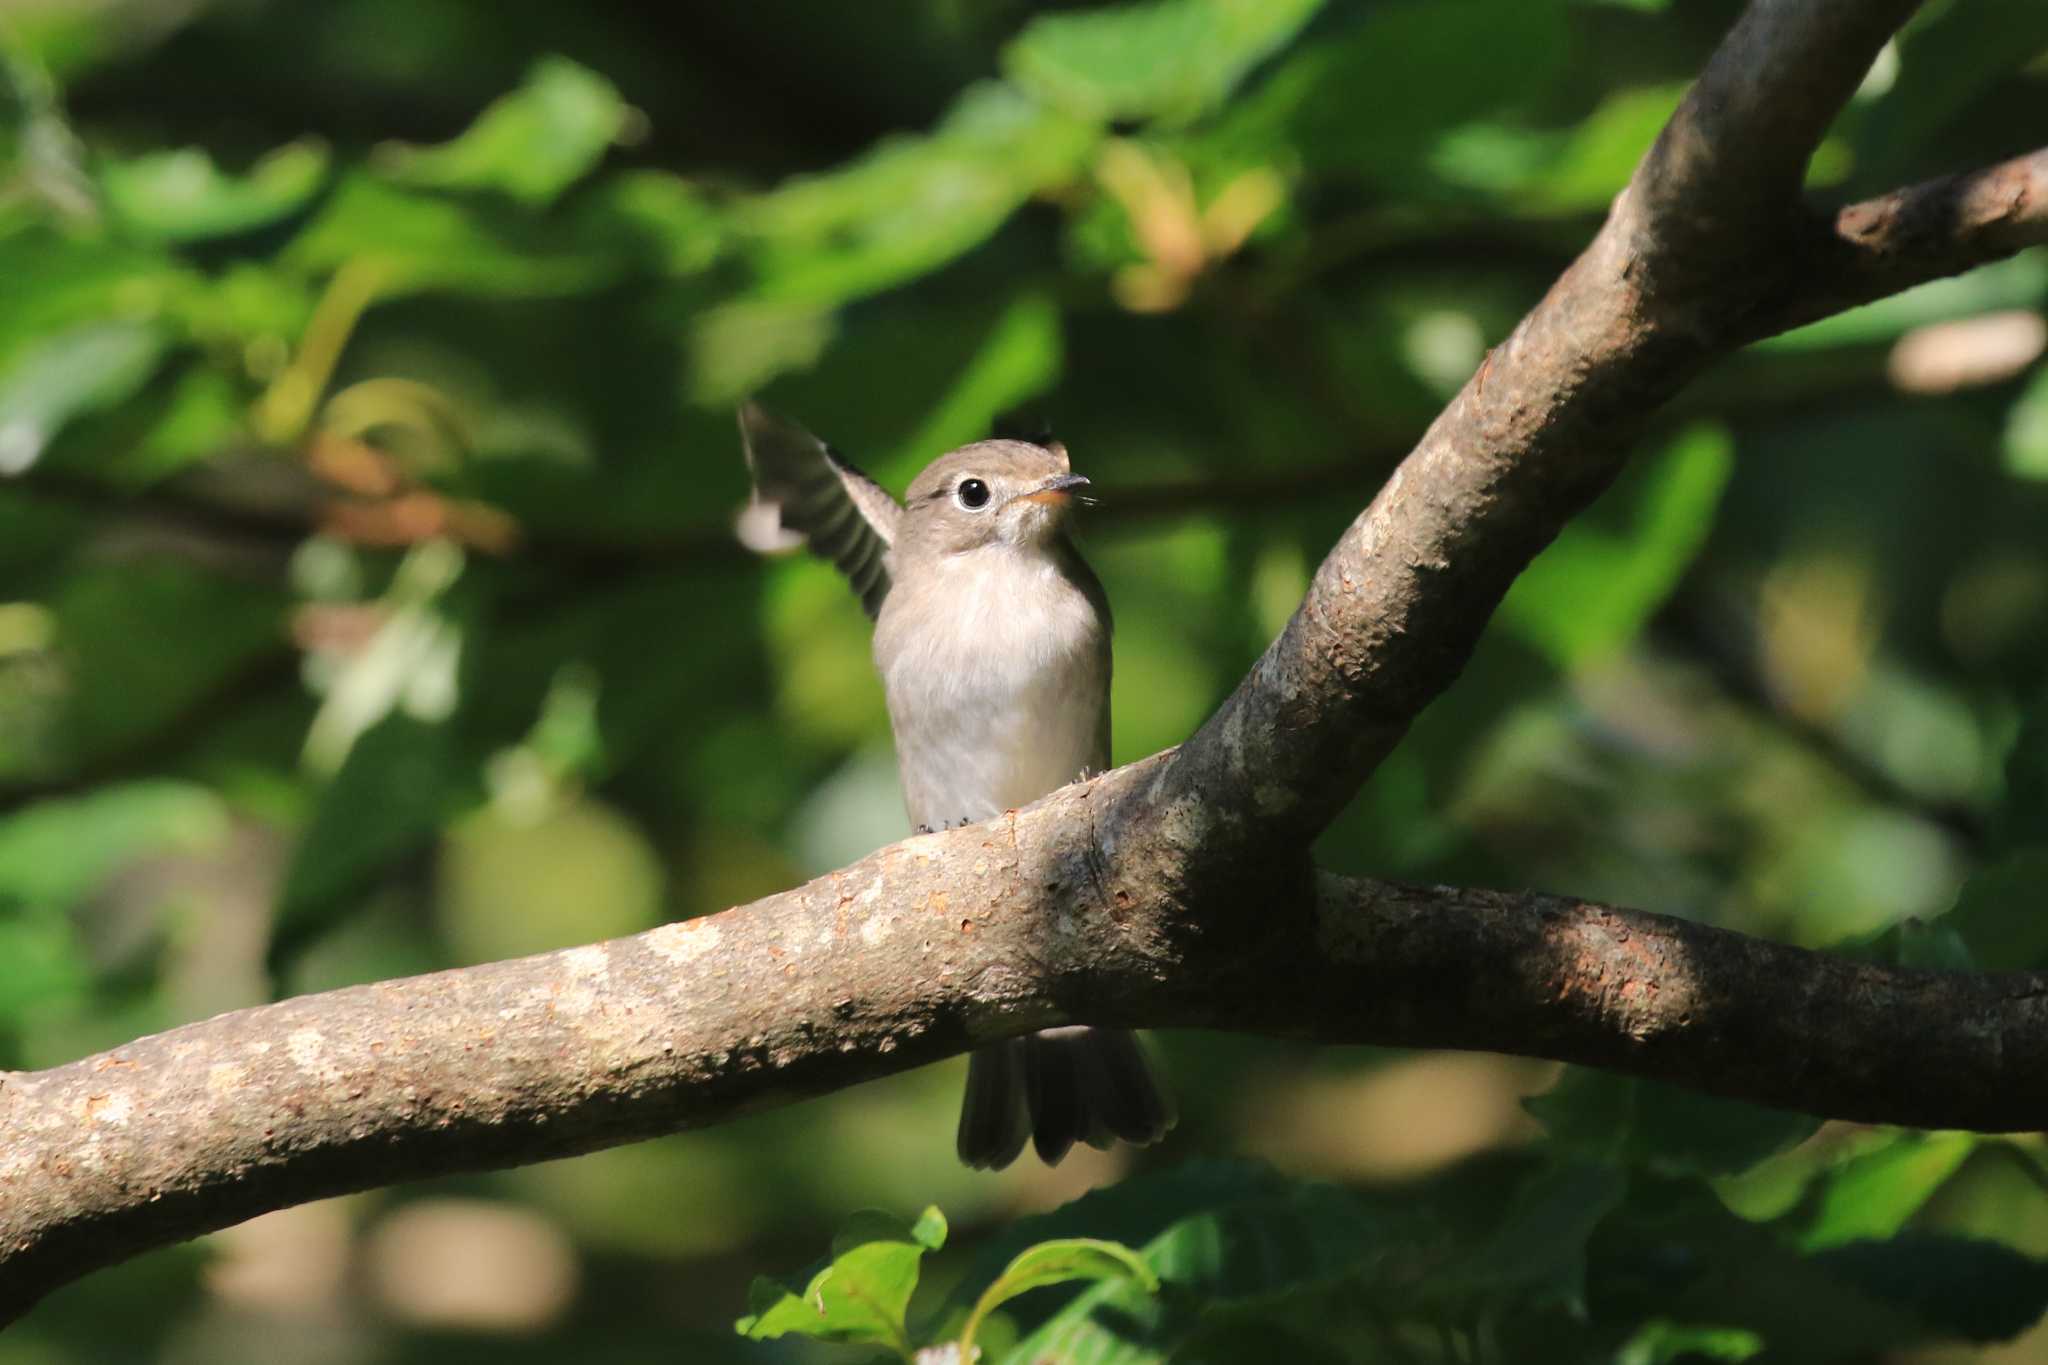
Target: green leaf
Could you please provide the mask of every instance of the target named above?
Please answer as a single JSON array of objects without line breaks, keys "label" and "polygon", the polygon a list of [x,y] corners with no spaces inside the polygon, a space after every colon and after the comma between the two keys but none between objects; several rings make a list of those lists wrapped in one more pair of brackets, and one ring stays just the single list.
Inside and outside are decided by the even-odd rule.
[{"label": "green leaf", "polygon": [[2048,1307],[2048,1263],[1992,1241],[1909,1233],[1887,1241],[1857,1242],[1820,1253],[1814,1261],[1871,1295],[1916,1315],[1936,1335],[1976,1342],[2007,1341],[2036,1323]]},{"label": "green leaf", "polygon": [[1858,169],[1874,185],[1893,183],[1916,172],[1923,148],[1999,78],[2021,69],[2048,49],[2048,9],[2030,0],[1976,0],[1932,9],[1899,36],[1897,77],[1855,137]]},{"label": "green leaf", "polygon": [[354,896],[398,859],[427,846],[472,793],[475,775],[461,765],[447,726],[419,721],[395,712],[369,728],[352,745],[338,772],[326,785],[285,876],[276,911],[267,964],[274,975],[284,972],[301,952],[354,908]]},{"label": "green leaf", "polygon": [[1623,1174],[1609,1166],[1571,1159],[1540,1170],[1519,1188],[1488,1235],[1436,1270],[1417,1291],[1425,1298],[1441,1301],[1453,1313],[1510,1298],[1522,1303],[1561,1304],[1576,1312],[1584,1312],[1586,1245],[1594,1230],[1620,1202],[1627,1185]]},{"label": "green leaf", "polygon": [[556,223],[543,222],[510,205],[463,201],[405,190],[364,174],[346,174],[313,219],[286,250],[281,260],[289,269],[325,273],[358,261],[372,273],[378,292],[387,294],[436,289],[485,296],[544,297],[588,292],[616,278],[620,265]]},{"label": "green leaf", "polygon": [[1019,1220],[975,1250],[953,1296],[963,1306],[975,1286],[991,1283],[1017,1257],[1037,1243],[1092,1235],[1128,1245],[1147,1243],[1184,1218],[1226,1207],[1285,1199],[1302,1184],[1264,1164],[1243,1160],[1206,1160],[1134,1177],[1093,1191],[1053,1211]]},{"label": "green leaf", "polygon": [[1446,131],[1540,95],[1562,70],[1568,44],[1562,6],[1520,0],[1401,0],[1376,6],[1342,38],[1307,45],[1243,102],[1229,120],[1237,136],[1256,146],[1289,140],[1310,167],[1365,173],[1413,191],[1412,177]]},{"label": "green leaf", "polygon": [[1962,887],[1955,905],[1939,922],[1959,935],[1972,962],[1984,970],[2021,970],[2038,968],[2048,961],[2048,916],[2041,913],[2043,888],[2048,886],[2048,844],[2021,848],[1974,872]]},{"label": "green leaf", "polygon": [[1673,83],[1626,89],[1611,94],[1574,129],[1553,162],[1534,178],[1530,188],[1531,207],[1543,211],[1564,213],[1604,208],[1627,182],[1634,169],[1681,101],[1690,83]]},{"label": "green leaf", "polygon": [[287,664],[284,596],[281,590],[203,571],[174,559],[160,558],[134,564],[86,564],[67,573],[52,605],[57,617],[56,649],[71,665],[63,716],[66,757],[74,763],[91,763],[146,741],[170,725],[191,725],[190,712],[233,685],[260,681],[269,663]]},{"label": "green leaf", "polygon": [[1615,1354],[1614,1365],[1696,1365],[1700,1360],[1745,1362],[1762,1351],[1766,1342],[1756,1333],[1741,1328],[1682,1325],[1658,1318],[1646,1324]]},{"label": "green leaf", "polygon": [[1804,1249],[1815,1250],[1864,1239],[1891,1238],[1963,1164],[1979,1145],[1977,1135],[1953,1132],[1931,1133],[1901,1132],[1892,1143],[1846,1162],[1826,1181],[1814,1220],[1799,1240]]},{"label": "green leaf", "polygon": [[1042,1243],[1020,1254],[980,1296],[959,1336],[961,1360],[972,1360],[977,1330],[989,1313],[1015,1297],[1037,1288],[1080,1280],[1105,1281],[1134,1280],[1149,1292],[1158,1290],[1158,1277],[1136,1253],[1118,1243],[1083,1237]]},{"label": "green leaf", "polygon": [[610,175],[595,184],[578,205],[593,230],[628,234],[656,272],[676,276],[694,275],[708,268],[724,250],[726,231],[725,215],[702,192],[680,177],[664,172],[641,170]]},{"label": "green leaf", "polygon": [[1150,1365],[1182,1354],[1231,1335],[1236,1323],[1269,1317],[1301,1322],[1312,1304],[1333,1300],[1396,1322],[1437,1323],[1467,1321],[1505,1305],[1567,1305],[1581,1298],[1588,1236],[1614,1207],[1626,1185],[1622,1174],[1582,1162],[1538,1169],[1503,1189],[1491,1179],[1453,1175],[1434,1187],[1398,1191],[1376,1200],[1310,1182],[1284,1186],[1281,1196],[1194,1212],[1147,1241],[1141,1254],[1162,1282],[1156,1295],[1130,1279],[1097,1283],[1037,1326],[1004,1359],[1017,1365],[1044,1360],[1085,1360],[1104,1365]]},{"label": "green leaf", "polygon": [[430,147],[395,145],[380,149],[380,168],[399,183],[445,189],[496,190],[533,205],[547,204],[596,166],[609,146],[625,132],[633,112],[608,80],[573,61],[555,55],[536,62],[519,89],[493,102],[465,132],[450,142]]},{"label": "green leaf", "polygon": [[200,362],[179,367],[173,376],[153,385],[135,409],[141,428],[126,449],[113,451],[98,465],[101,476],[124,487],[145,485],[227,451],[243,430],[248,400],[222,370]]},{"label": "green leaf", "polygon": [[0,221],[0,255],[5,259],[7,287],[0,290],[0,375],[68,330],[120,321],[142,326],[162,315],[168,305],[193,286],[194,277],[161,254],[121,241],[66,235],[39,229],[7,233]]},{"label": "green leaf", "polygon": [[155,152],[102,166],[98,175],[109,212],[129,231],[147,239],[166,242],[188,242],[236,234],[271,224],[304,207],[325,181],[330,158],[323,144],[302,140],[271,152],[240,177],[223,173],[204,149],[192,148]]},{"label": "green leaf", "polygon": [[0,907],[10,903],[66,910],[125,862],[157,851],[203,847],[227,835],[229,816],[217,797],[204,788],[179,782],[151,780],[107,787],[85,796],[30,804],[0,821]]},{"label": "green leaf", "polygon": [[2003,437],[2004,468],[2015,477],[2035,481],[2048,481],[2048,368],[2041,368],[2029,382],[2021,397],[2008,409]]},{"label": "green leaf", "polygon": [[1077,117],[1095,120],[1154,118],[1181,122],[1208,111],[1222,100],[1252,66],[1289,41],[1321,7],[1324,0],[1155,0],[1082,13],[1049,15],[1035,20],[1003,51],[1004,69],[1013,81],[1042,100]]},{"label": "green leaf", "polygon": [[136,393],[156,370],[169,348],[169,339],[158,325],[134,321],[104,321],[84,324],[49,336],[19,354],[0,376],[0,477],[22,474],[39,459],[53,437],[71,420],[88,412],[112,406]]},{"label": "green leaf", "polygon": [[930,135],[891,139],[841,170],[793,181],[735,207],[735,223],[749,243],[761,294],[771,299],[836,304],[927,274],[984,241],[1034,192],[1072,179],[1100,138],[1098,129],[1045,108],[1008,86],[990,83],[969,88]]},{"label": "green leaf", "polygon": [[912,1223],[881,1211],[858,1212],[834,1239],[831,1261],[810,1277],[801,1291],[763,1277],[755,1280],[749,1296],[751,1312],[734,1323],[737,1333],[755,1339],[769,1339],[793,1333],[829,1341],[886,1345],[907,1358],[911,1355],[904,1317],[926,1252],[942,1248],[948,1231],[939,1209],[930,1206]]},{"label": "green leaf", "polygon": [[1954,971],[1972,971],[1978,966],[1967,941],[1955,922],[1945,916],[1932,922],[1910,917],[1866,937],[1836,945],[1834,949],[1837,953],[1887,965],[1918,969]]},{"label": "green leaf", "polygon": [[105,787],[82,797],[29,804],[0,820],[0,963],[0,1026],[16,1018],[24,1008],[80,994],[92,979],[91,963],[74,923],[77,904],[132,861],[155,854],[202,849],[216,844],[228,834],[231,822],[223,804],[205,788],[169,781],[145,781]]},{"label": "green leaf", "polygon": [[1046,389],[1058,378],[1062,357],[1061,319],[1055,304],[1041,294],[1023,294],[998,314],[948,391],[928,409],[923,424],[903,446],[924,458],[985,437],[998,417]]},{"label": "green leaf", "polygon": [[74,999],[86,992],[91,979],[90,966],[71,919],[64,916],[9,908],[0,894],[0,961],[7,962],[7,971],[0,975],[0,1030],[17,1022],[28,1009],[55,1001]]},{"label": "green leaf", "polygon": [[1810,1136],[1821,1125],[1818,1118],[1698,1093],[1670,1085],[1574,1066],[1550,1091],[1524,1101],[1525,1108],[1542,1122],[1554,1140],[1569,1150],[1666,1174],[1732,1175]]},{"label": "green leaf", "polygon": [[1675,587],[1711,532],[1719,501],[1733,470],[1733,441],[1720,427],[1698,426],[1678,436],[1652,466],[1634,498],[1630,527],[1623,534],[1603,530],[1590,518],[1569,524],[1517,581],[1500,608],[1501,620],[1565,669],[1580,666],[1613,653],[1633,640]]}]

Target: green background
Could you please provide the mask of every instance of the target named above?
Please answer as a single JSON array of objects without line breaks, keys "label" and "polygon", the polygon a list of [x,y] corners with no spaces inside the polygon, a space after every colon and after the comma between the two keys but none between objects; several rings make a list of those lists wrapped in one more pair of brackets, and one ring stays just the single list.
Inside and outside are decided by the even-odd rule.
[{"label": "green background", "polygon": [[[555,6],[420,0],[21,0],[0,25],[0,1067],[37,1068],[264,998],[576,944],[750,901],[905,834],[865,618],[829,569],[747,554],[731,529],[746,490],[732,407],[757,392],[897,489],[933,455],[993,431],[1051,428],[1102,495],[1080,532],[1118,613],[1114,756],[1126,762],[1186,737],[1291,613],[1317,560],[1435,413],[1583,243],[1736,9],[1717,0],[1184,0],[1046,7],[1009,0]],[[1081,1233],[1147,1246],[1165,1292],[1106,1285],[1044,1327],[1060,1360],[2048,1360],[2048,1334],[1984,1356],[2048,1305],[2043,1143],[1826,1125],[1587,1074],[1564,1079],[1549,1064],[1176,1034],[1157,1039],[1185,1116],[1162,1147],[977,1176],[950,1158],[959,1063],[672,1139],[498,1175],[399,1187],[284,1214],[87,1279],[0,1338],[0,1362],[858,1359],[858,1348],[740,1341],[751,1276],[802,1266],[859,1207],[951,1219],[911,1322],[935,1322],[1030,1239]],[[1750,349],[1699,380],[1653,427],[1630,474],[1517,584],[1468,669],[1320,843],[1340,871],[1571,893],[1931,966],[2048,967],[2048,375],[2039,364],[2048,261],[2039,251]],[[2022,0],[1952,0],[1890,46],[1813,163],[1816,195],[1845,199],[2027,150],[2048,95],[2048,9]],[[1043,1289],[982,1335],[993,1359],[1063,1302]],[[1018,1224],[1103,1186],[1051,1224]]]}]

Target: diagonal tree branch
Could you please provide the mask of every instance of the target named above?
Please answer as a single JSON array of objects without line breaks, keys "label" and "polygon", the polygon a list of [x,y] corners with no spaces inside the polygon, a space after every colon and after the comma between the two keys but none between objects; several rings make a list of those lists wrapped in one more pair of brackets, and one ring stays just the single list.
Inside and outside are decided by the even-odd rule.
[{"label": "diagonal tree branch", "polygon": [[[1873,11],[1903,16],[1908,4],[1766,2],[1752,5],[1637,172],[1594,241],[1460,391],[1320,566],[1301,607],[1246,679],[1160,778],[1160,809],[1199,807],[1202,792],[1238,794],[1206,805],[1204,828],[1235,837],[1204,840],[1228,859],[1256,831],[1305,845],[1352,796],[1424,707],[1460,673],[1492,611],[1525,565],[1614,479],[1647,419],[1698,371],[1747,342],[2048,240],[2042,151],[1995,168],[1903,190],[1824,219],[1787,197],[1774,215],[1726,210],[1740,195],[1723,182],[1749,151],[1766,167],[1786,156],[1771,125],[1762,74],[1775,71],[1802,166],[1821,132],[1887,34],[1868,22]],[[1759,43],[1829,54],[1813,71],[1755,59]],[[1810,103],[1816,87],[1839,93],[1825,118]],[[1693,144],[1720,138],[1711,157]],[[1674,253],[1708,268],[1673,265]]]},{"label": "diagonal tree branch", "polygon": [[1303,850],[1429,701],[1453,679],[1511,579],[1613,476],[1647,416],[1701,367],[1751,337],[2048,239],[2036,158],[1889,197],[1826,222],[1797,203],[1798,168],[1907,3],[1902,0],[1755,0],[1585,253],[1482,367],[1329,555],[1290,625],[1224,707],[1189,743],[980,826],[909,840],[790,893],[633,939],[286,1002],[209,1020],[45,1073],[0,1076],[0,1321],[90,1268],[294,1201],[421,1176],[543,1159],[706,1123],[887,1073],[1060,1021],[1238,1028],[1319,1038],[1508,1050],[1576,1060],[1846,1117],[1996,1129],[2048,1125],[2037,1077],[2048,1054],[2048,977],[1913,973],[1847,962],[1666,919],[1550,898],[1344,880],[1315,873]]}]

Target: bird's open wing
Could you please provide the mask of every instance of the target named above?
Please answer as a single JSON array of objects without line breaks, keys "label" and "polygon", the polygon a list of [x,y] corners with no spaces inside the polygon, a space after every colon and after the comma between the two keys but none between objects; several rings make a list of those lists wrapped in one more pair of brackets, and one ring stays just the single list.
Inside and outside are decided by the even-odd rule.
[{"label": "bird's open wing", "polygon": [[750,401],[739,408],[739,422],[758,501],[777,507],[782,528],[804,536],[812,552],[831,561],[844,573],[871,618],[877,615],[891,584],[890,555],[902,509],[891,494],[803,429]]}]

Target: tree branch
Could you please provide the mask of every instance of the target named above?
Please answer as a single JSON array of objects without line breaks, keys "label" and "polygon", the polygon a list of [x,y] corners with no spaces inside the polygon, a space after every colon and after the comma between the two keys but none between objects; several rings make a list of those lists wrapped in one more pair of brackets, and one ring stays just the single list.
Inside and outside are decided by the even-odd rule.
[{"label": "tree branch", "polygon": [[[1414,717],[1460,673],[1493,610],[1525,565],[1614,479],[1647,419],[1693,375],[1743,344],[2048,240],[2047,150],[1990,169],[1921,185],[1841,210],[1831,231],[1801,211],[1745,235],[1715,219],[1727,240],[1705,257],[1741,251],[1736,263],[1710,276],[1640,269],[1690,203],[1684,185],[1707,195],[1715,182],[1705,169],[1659,184],[1656,206],[1638,201],[1660,153],[1653,152],[1593,243],[1474,374],[1320,566],[1303,604],[1238,689],[1161,778],[1161,807],[1202,804],[1201,793],[1241,793],[1243,800],[1211,802],[1205,825],[1235,832],[1214,846],[1234,850],[1258,832],[1305,844],[1330,820],[1399,740]],[[1743,48],[1719,50],[1702,85]],[[1816,3],[1814,16],[1843,8]]]},{"label": "tree branch", "polygon": [[1821,243],[1807,275],[1786,300],[1782,311],[1762,320],[1757,336],[1768,335],[1991,262],[2048,240],[2048,147],[1995,165],[1927,182],[1842,208],[1834,217],[1831,234]]},{"label": "tree branch", "polygon": [[1635,173],[1629,193],[1638,211],[1631,228],[1635,253],[1650,270],[1695,285],[1754,255],[1754,248],[1791,227],[1799,211],[1799,191],[1807,163],[1826,130],[1863,78],[1882,46],[1918,6],[1921,0],[1753,0],[1722,43]]},{"label": "tree branch", "polygon": [[1497,1049],[1566,1058],[1846,1117],[1983,1128],[2047,1127],[2048,980],[1888,971],[1652,916],[1544,897],[1348,881],[1315,874],[1303,850],[1422,709],[1456,675],[1512,577],[1610,481],[1648,415],[1704,365],[1753,336],[2046,238],[2034,158],[1845,212],[1830,231],[1796,203],[1797,172],[1906,0],[1756,0],[1580,259],[1474,376],[1326,559],[1297,615],[1225,706],[1189,743],[980,826],[909,840],[790,893],[634,939],[287,1002],[200,1023],[46,1073],[0,1077],[0,1320],[86,1269],[283,1204],[407,1178],[542,1159],[706,1123],[919,1064],[1058,1021],[1248,1029],[1336,1040]]},{"label": "tree branch", "polygon": [[1910,972],[1840,959],[1678,920],[1555,897],[1323,877],[1270,894],[1253,917],[1215,891],[1189,900],[1172,881],[1130,875],[1099,856],[1143,806],[1156,758],[979,826],[914,838],[804,886],[732,911],[593,946],[310,996],[220,1016],[42,1073],[0,1075],[0,1323],[58,1284],[113,1261],[295,1202],[416,1178],[550,1158],[712,1123],[934,1061],[994,1038],[1066,1021],[1227,1029],[1346,1042],[1493,1050],[1585,1062],[1750,1100],[1870,1121],[1995,1130],[2048,1127],[2048,1095],[2034,1081],[2048,1061],[2048,976]]}]

